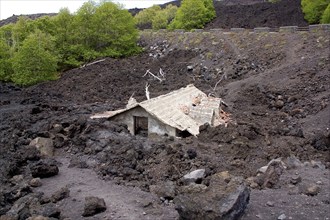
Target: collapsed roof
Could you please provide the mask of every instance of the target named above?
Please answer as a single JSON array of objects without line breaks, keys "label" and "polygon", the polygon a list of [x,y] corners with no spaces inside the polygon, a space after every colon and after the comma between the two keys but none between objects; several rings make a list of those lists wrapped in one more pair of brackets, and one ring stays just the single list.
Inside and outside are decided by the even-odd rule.
[{"label": "collapsed roof", "polygon": [[199,127],[204,124],[208,123],[213,126],[217,126],[223,123],[219,117],[221,98],[210,97],[191,84],[185,87],[157,97],[138,103],[137,102],[129,103],[126,108],[113,111],[109,111],[91,116],[92,119],[97,118],[111,118],[117,115],[122,114],[138,106],[142,107],[147,112],[162,122],[181,131],[187,131],[195,136],[199,134]]}]

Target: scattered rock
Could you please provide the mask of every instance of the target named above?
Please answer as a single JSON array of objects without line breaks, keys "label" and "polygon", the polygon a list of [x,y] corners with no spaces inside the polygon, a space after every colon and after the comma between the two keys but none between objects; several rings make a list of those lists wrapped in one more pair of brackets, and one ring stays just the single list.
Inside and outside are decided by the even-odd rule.
[{"label": "scattered rock", "polygon": [[58,209],[54,203],[48,203],[43,205],[42,204],[41,213],[39,213],[43,216],[49,217],[58,218],[60,217],[61,211]]},{"label": "scattered rock", "polygon": [[153,203],[149,200],[144,200],[140,203],[143,205],[141,206],[145,208],[151,206]]},{"label": "scattered rock", "polygon": [[64,128],[63,127],[61,124],[55,124],[54,123],[53,128],[54,133],[58,133],[62,132]]},{"label": "scattered rock", "polygon": [[317,181],[316,184],[321,185],[323,185],[323,182],[321,181]]},{"label": "scattered rock", "polygon": [[314,169],[315,168],[325,169],[325,165],[322,164],[322,162],[318,161],[311,160],[311,165]]},{"label": "scattered rock", "polygon": [[265,173],[267,171],[268,165],[266,166],[264,166],[258,169],[258,172],[261,173]]},{"label": "scattered rock", "polygon": [[31,165],[30,164],[30,169],[31,173],[34,178],[36,177],[45,178],[53,176],[58,174],[59,173],[59,169],[58,167],[53,160],[41,160]]},{"label": "scattered rock", "polygon": [[151,192],[155,194],[160,197],[162,197],[168,200],[172,200],[175,196],[176,194],[176,190],[174,182],[170,181],[166,181],[166,182],[159,185],[152,185],[149,187],[150,191]]},{"label": "scattered rock", "polygon": [[22,176],[24,175],[17,175],[13,176],[10,180],[10,182],[13,184],[18,184],[22,182],[24,177]]},{"label": "scattered rock", "polygon": [[313,196],[317,195],[320,191],[321,189],[318,185],[312,184],[312,185],[305,187],[301,188],[303,189],[303,193],[309,196]]},{"label": "scattered rock", "polygon": [[85,198],[85,202],[84,211],[82,215],[85,217],[90,216],[92,216],[101,212],[104,212],[106,209],[106,205],[104,199],[103,199],[96,197],[90,196],[92,197],[87,197]]},{"label": "scattered rock", "polygon": [[283,162],[281,158],[276,158],[278,159],[272,159],[267,165],[260,168],[258,170],[259,173],[265,173],[270,165],[274,162],[276,162],[280,163],[283,168],[286,169],[287,167],[285,163]]},{"label": "scattered rock", "polygon": [[277,100],[275,103],[275,107],[280,109],[281,108],[284,106],[284,102],[281,100]]},{"label": "scattered rock", "polygon": [[301,182],[302,180],[302,179],[299,175],[295,175],[291,177],[290,183],[295,185]]},{"label": "scattered rock", "polygon": [[259,184],[256,182],[256,177],[249,177],[245,180],[247,184],[247,185],[251,187],[249,188],[255,189],[259,188]]},{"label": "scattered rock", "polygon": [[316,134],[312,141],[312,145],[315,149],[319,150],[326,151],[330,149],[330,134],[328,133],[325,134],[319,133],[317,134]]},{"label": "scattered rock", "polygon": [[274,207],[274,202],[269,201],[265,204],[270,207]]},{"label": "scattered rock", "polygon": [[283,162],[279,160],[273,160],[268,166],[266,172],[257,177],[256,182],[263,188],[272,188],[277,184],[280,179],[280,177],[282,174],[285,168],[283,165]]},{"label": "scattered rock", "polygon": [[42,156],[46,156],[50,157],[54,155],[54,147],[52,139],[48,138],[41,137],[37,137],[31,141],[29,145],[32,146],[36,147],[37,150],[39,150]]},{"label": "scattered rock", "polygon": [[294,169],[300,167],[304,166],[303,165],[299,159],[294,156],[289,156],[291,157],[286,158],[285,163],[287,167],[287,169]]},{"label": "scattered rock", "polygon": [[50,198],[53,203],[55,203],[65,198],[69,197],[70,191],[67,187],[64,187],[54,193],[51,197],[52,198]]},{"label": "scattered rock", "polygon": [[34,178],[30,180],[29,185],[33,187],[39,187],[43,184],[42,183],[40,178]]},{"label": "scattered rock", "polygon": [[37,205],[38,203],[38,199],[30,195],[26,195],[26,196],[19,198],[13,205],[6,215],[8,216],[15,217],[14,219],[26,219],[31,216],[30,210],[30,206]]},{"label": "scattered rock", "polygon": [[190,65],[191,66],[187,66],[187,70],[190,71],[191,71],[195,68],[194,67]]},{"label": "scattered rock", "polygon": [[199,170],[195,170],[185,175],[184,176],[183,178],[185,182],[190,183],[195,182],[195,183],[199,181],[201,182],[201,181],[205,176],[205,169],[197,169]]},{"label": "scattered rock", "polygon": [[232,177],[231,176],[228,171],[224,171],[222,172],[221,172],[217,174],[218,178],[224,179],[223,180],[227,183],[229,183]]},{"label": "scattered rock", "polygon": [[278,218],[278,220],[282,220],[286,219],[286,215],[284,214],[280,214],[282,215],[278,216],[277,220]]}]

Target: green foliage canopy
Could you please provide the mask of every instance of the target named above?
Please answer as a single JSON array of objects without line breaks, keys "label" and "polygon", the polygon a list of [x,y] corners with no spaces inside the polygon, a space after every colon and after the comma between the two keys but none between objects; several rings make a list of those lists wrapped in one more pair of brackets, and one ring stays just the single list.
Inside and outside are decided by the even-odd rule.
[{"label": "green foliage canopy", "polygon": [[324,24],[330,24],[330,5],[329,3],[323,14],[321,19],[321,23]]},{"label": "green foliage canopy", "polygon": [[120,6],[111,2],[103,1],[98,4],[92,1],[85,3],[75,14],[71,14],[69,10],[65,8],[60,10],[57,16],[51,17],[42,17],[35,20],[31,20],[25,17],[20,17],[17,23],[0,27],[0,81],[11,81],[21,85],[31,85],[42,81],[56,79],[56,72],[78,66],[85,62],[101,57],[109,56],[114,57],[119,57],[131,55],[138,52],[142,49],[137,45],[138,35],[134,20],[131,14]]},{"label": "green foliage canopy", "polygon": [[12,69],[10,59],[10,48],[3,38],[1,39],[0,40],[0,80],[5,81],[10,81],[13,72]]},{"label": "green foliage canopy", "polygon": [[161,7],[157,5],[155,5],[149,8],[147,8],[141,11],[134,17],[135,21],[138,26],[138,27],[142,27],[146,25],[150,25],[151,23],[152,29],[157,30],[162,29],[166,29],[168,25],[173,19],[174,18],[178,8],[177,6],[170,4],[163,9],[161,9]]},{"label": "green foliage canopy", "polygon": [[320,23],[322,16],[326,9],[330,3],[330,0],[301,0],[302,10],[304,14],[304,18],[311,24],[316,24]]},{"label": "green foliage canopy", "polygon": [[136,14],[134,18],[137,25],[145,25],[152,22],[153,18],[155,17],[157,13],[161,11],[161,7],[158,5],[152,5],[154,6],[145,9],[141,11],[137,14]]},{"label": "green foliage canopy", "polygon": [[15,53],[12,59],[13,71],[12,81],[17,84],[22,85],[31,85],[43,81],[56,79],[57,63],[57,58],[54,52],[55,44],[52,37],[48,34],[43,33],[39,29],[33,33],[27,36],[18,52]]},{"label": "green foliage canopy", "polygon": [[194,29],[203,28],[206,23],[210,21],[216,16],[214,7],[213,2],[213,0],[183,0],[181,6],[178,10],[173,21],[172,22],[169,26],[170,29],[184,29],[189,30]]}]

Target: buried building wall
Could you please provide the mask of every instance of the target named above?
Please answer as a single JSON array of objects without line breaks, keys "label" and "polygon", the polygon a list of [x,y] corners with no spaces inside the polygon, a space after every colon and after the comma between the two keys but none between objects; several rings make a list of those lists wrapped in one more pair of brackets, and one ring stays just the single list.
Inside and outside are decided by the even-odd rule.
[{"label": "buried building wall", "polygon": [[142,133],[147,132],[145,133],[149,135],[152,134],[164,135],[166,134],[170,136],[176,136],[176,128],[174,128],[170,126],[163,123],[153,116],[147,112],[144,108],[137,106],[137,107],[117,115],[109,119],[111,120],[119,122],[126,124],[130,133],[134,135],[139,134],[140,130],[145,130],[144,125],[147,120],[147,131],[143,131]]}]

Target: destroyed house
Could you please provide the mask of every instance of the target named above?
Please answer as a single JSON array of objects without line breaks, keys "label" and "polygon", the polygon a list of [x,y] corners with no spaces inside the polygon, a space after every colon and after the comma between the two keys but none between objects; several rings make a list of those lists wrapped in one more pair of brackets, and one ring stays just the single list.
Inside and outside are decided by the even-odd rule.
[{"label": "destroyed house", "polygon": [[148,135],[153,134],[165,135],[166,134],[170,136],[183,137],[191,135],[198,136],[200,126],[206,123],[212,126],[216,126],[222,124],[223,121],[219,118],[221,99],[213,97],[209,97],[204,93],[193,85],[188,85],[188,86],[154,98],[138,103],[136,101],[132,103],[131,98],[126,108],[113,111],[109,111],[99,114],[94,115],[90,118],[108,118],[111,120],[123,123],[127,125],[128,129],[133,135],[140,134]]}]

